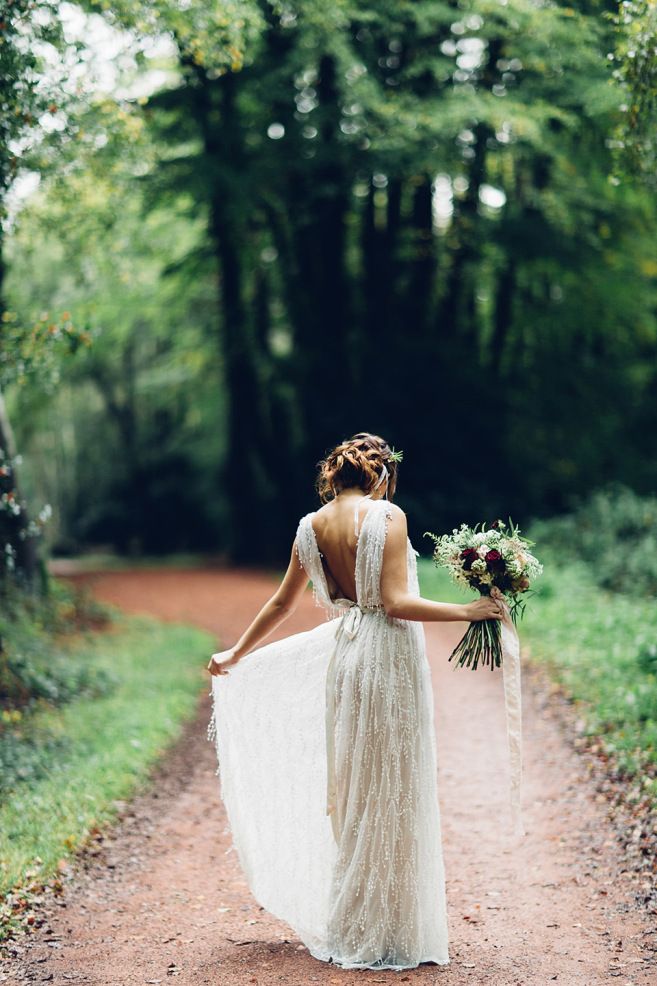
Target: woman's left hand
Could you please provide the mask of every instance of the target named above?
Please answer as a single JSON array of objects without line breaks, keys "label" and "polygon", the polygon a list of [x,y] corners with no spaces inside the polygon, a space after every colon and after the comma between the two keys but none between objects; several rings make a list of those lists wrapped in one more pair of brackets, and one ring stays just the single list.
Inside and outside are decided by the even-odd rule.
[{"label": "woman's left hand", "polygon": [[228,669],[234,666],[239,662],[240,658],[236,656],[233,649],[213,654],[207,666],[207,670],[214,676],[228,674]]}]

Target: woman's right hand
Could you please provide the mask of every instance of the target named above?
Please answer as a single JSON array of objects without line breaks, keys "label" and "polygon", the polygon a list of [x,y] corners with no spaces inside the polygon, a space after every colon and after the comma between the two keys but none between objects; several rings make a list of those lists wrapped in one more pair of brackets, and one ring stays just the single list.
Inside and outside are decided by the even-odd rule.
[{"label": "woman's right hand", "polygon": [[482,596],[473,603],[465,604],[465,613],[464,617],[468,622],[472,622],[491,619],[502,619],[504,614],[501,602],[491,596]]},{"label": "woman's right hand", "polygon": [[233,648],[225,651],[213,654],[206,668],[212,676],[223,675],[230,673],[228,669],[234,666],[239,662],[240,658],[236,656]]}]

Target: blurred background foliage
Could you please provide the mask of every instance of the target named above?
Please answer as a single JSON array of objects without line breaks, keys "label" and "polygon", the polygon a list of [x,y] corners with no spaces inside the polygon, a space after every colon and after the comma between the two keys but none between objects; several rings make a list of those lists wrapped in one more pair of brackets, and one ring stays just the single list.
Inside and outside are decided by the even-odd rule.
[{"label": "blurred background foliage", "polygon": [[48,545],[62,555],[102,546],[130,554],[209,550],[240,562],[283,562],[300,515],[314,506],[314,463],[337,441],[360,429],[378,431],[404,453],[398,497],[417,540],[430,519],[433,529],[511,514],[518,523],[575,511],[588,494],[614,481],[644,497],[655,491],[657,219],[650,165],[656,78],[644,70],[655,37],[654,4],[588,0],[571,4],[522,0],[274,2],[259,0],[51,3],[5,0],[0,59],[16,84],[4,87],[0,171],[3,217],[2,447],[4,455],[2,531],[5,544],[24,547],[41,504],[53,504]]}]

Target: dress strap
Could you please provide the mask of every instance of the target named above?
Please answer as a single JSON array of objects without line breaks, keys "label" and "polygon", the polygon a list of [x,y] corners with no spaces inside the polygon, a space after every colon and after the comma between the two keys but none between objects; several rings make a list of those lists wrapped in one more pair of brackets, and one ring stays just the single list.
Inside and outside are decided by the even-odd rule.
[{"label": "dress strap", "polygon": [[359,511],[361,500],[371,497],[373,493],[369,493],[358,499],[355,506],[354,515],[354,528],[356,539],[359,535]]}]

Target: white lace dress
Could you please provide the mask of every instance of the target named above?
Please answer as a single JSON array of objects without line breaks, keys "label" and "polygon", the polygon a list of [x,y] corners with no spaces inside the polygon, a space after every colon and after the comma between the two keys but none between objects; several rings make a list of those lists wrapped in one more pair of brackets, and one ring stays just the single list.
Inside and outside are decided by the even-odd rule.
[{"label": "white lace dress", "polygon": [[[289,924],[314,957],[348,968],[407,969],[424,962],[448,964],[448,935],[431,678],[422,623],[388,618],[381,603],[380,578],[390,503],[375,499],[367,510],[358,539],[356,562],[357,601],[331,598],[309,513],[300,520],[296,542],[299,559],[312,582],[316,601],[326,608],[328,620],[315,628],[254,649],[228,675],[212,677],[213,712],[207,735],[216,742],[221,790],[235,847],[253,895],[264,908]],[[416,553],[408,540],[409,591],[418,595]]]}]

